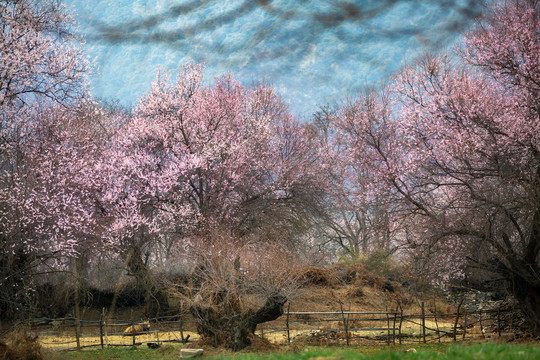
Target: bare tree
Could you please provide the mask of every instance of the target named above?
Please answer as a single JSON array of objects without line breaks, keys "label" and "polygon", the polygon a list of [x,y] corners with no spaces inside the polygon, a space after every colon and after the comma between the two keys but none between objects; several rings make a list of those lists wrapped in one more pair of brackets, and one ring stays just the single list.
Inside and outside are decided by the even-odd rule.
[{"label": "bare tree", "polygon": [[292,254],[276,244],[266,244],[259,242],[246,244],[244,240],[240,241],[227,235],[214,235],[210,243],[207,238],[200,246],[196,246],[192,261],[191,284],[180,284],[178,294],[189,308],[196,321],[198,330],[203,342],[213,346],[221,346],[237,351],[251,344],[258,324],[276,319],[283,314],[283,306],[290,297],[294,295],[299,283],[295,269],[298,260]]}]

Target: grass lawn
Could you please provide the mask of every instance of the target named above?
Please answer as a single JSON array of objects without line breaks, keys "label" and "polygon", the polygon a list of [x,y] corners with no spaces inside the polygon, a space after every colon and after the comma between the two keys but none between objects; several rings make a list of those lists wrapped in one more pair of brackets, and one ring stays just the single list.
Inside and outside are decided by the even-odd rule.
[{"label": "grass lawn", "polygon": [[[265,352],[261,353],[243,352],[238,353],[209,351],[201,359],[226,360],[232,359],[239,360],[263,360],[267,359],[286,360],[305,360],[320,357],[328,357],[341,360],[356,359],[384,360],[403,359],[420,359],[424,360],[431,359],[457,360],[510,359],[528,359],[533,360],[540,359],[540,346],[536,345],[482,344],[459,345],[438,343],[424,345],[395,347],[391,349],[383,346],[343,347],[308,347],[301,349],[284,347],[282,351]],[[156,350],[141,347],[137,348],[114,348],[102,350],[93,350],[78,352],[49,352],[45,355],[47,360],[88,359],[113,359],[117,360],[140,359],[153,359],[157,360],[178,359],[181,346],[172,346],[168,345]]]}]

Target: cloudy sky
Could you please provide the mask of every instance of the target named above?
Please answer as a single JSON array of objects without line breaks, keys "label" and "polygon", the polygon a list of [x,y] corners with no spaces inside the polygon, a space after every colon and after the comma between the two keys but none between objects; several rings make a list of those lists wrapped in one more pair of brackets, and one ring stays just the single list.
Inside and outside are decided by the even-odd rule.
[{"label": "cloudy sky", "polygon": [[92,92],[97,97],[119,99],[123,105],[134,105],[138,97],[148,91],[159,67],[174,74],[181,64],[194,61],[206,63],[206,80],[211,81],[214,76],[230,72],[247,85],[255,81],[264,80],[273,84],[297,115],[308,116],[320,105],[335,101],[351,95],[366,85],[376,85],[398,70],[405,60],[409,61],[425,49],[450,46],[483,10],[478,0],[298,0],[64,0],[69,10],[73,11],[81,33],[86,39],[87,52],[96,65],[91,78]]}]

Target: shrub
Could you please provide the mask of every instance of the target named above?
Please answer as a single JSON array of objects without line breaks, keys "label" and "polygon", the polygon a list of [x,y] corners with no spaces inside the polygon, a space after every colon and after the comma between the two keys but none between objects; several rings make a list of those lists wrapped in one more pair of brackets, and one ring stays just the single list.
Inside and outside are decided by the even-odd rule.
[{"label": "shrub", "polygon": [[304,286],[311,285],[328,286],[334,288],[337,284],[336,272],[331,269],[327,269],[320,267],[312,266],[308,266],[300,270],[300,281]]},{"label": "shrub", "polygon": [[18,331],[9,338],[9,344],[0,341],[0,360],[43,360],[43,356],[41,350],[41,346],[38,340],[38,336],[29,336],[25,331]]}]

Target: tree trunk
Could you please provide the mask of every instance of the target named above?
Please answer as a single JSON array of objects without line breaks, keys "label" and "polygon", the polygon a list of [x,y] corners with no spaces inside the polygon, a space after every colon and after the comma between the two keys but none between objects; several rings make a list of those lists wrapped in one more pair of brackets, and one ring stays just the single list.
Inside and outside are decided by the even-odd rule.
[{"label": "tree trunk", "polygon": [[540,274],[540,268],[523,260],[512,259],[514,261],[504,263],[501,261],[496,261],[496,265],[491,270],[507,281],[507,291],[517,300],[520,310],[524,316],[531,330],[535,336],[540,336],[540,278],[538,274]]},{"label": "tree trunk", "polygon": [[283,314],[283,307],[288,298],[279,294],[274,294],[267,297],[265,304],[256,311],[249,309],[242,309],[241,302],[238,295],[224,294],[218,293],[213,299],[213,303],[203,302],[201,298],[196,298],[191,308],[191,312],[195,318],[197,323],[197,328],[203,342],[208,341],[212,346],[229,348],[234,351],[238,351],[250,345],[258,324],[274,320]]},{"label": "tree trunk", "polygon": [[[30,317],[35,309],[35,299],[32,291],[36,288],[32,285],[34,278],[33,272],[34,268],[33,263],[35,259],[32,255],[25,253],[21,247],[12,253],[7,252],[0,257],[0,311],[2,319],[9,319],[26,318]],[[0,242],[6,241],[0,237]]]},{"label": "tree trunk", "polygon": [[140,292],[144,294],[145,315],[149,317],[158,317],[161,310],[161,304],[164,300],[165,297],[160,290],[158,285],[143,259],[143,255],[140,246],[133,243],[126,258],[126,265],[128,270],[128,274],[135,277],[137,286]]},{"label": "tree trunk", "polygon": [[[519,303],[520,309],[524,315],[532,331],[535,336],[540,336],[540,285],[538,280],[534,281],[534,282],[514,276],[511,287],[511,290],[513,295]],[[530,271],[535,271],[531,269]]]},{"label": "tree trunk", "polygon": [[[540,252],[540,205],[535,211],[532,222],[531,232],[524,256],[523,261],[519,262],[513,278],[512,287],[513,292],[520,305],[522,311],[530,325],[531,329],[535,336],[540,336],[540,267],[538,264],[538,256]],[[537,170],[537,174],[540,179],[540,166]]]}]

